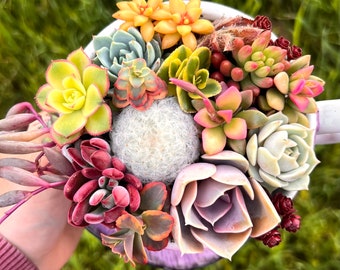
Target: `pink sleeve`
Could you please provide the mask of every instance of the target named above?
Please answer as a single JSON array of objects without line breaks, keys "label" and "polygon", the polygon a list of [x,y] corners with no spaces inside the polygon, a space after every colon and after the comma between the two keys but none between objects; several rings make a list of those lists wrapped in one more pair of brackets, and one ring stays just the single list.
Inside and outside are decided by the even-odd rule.
[{"label": "pink sleeve", "polygon": [[0,233],[0,269],[3,270],[36,270],[38,269],[23,253],[9,242]]}]

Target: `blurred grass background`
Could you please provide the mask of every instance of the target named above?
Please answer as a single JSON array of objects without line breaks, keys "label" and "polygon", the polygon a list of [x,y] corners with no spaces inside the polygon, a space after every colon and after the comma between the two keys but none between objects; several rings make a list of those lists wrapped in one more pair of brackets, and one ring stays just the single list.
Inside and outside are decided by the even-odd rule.
[{"label": "blurred grass background", "polygon": [[[69,52],[87,44],[95,34],[112,21],[111,15],[115,10],[115,0],[81,0],[77,1],[45,0],[0,0],[0,117],[16,102],[27,100],[33,102],[33,97],[37,89],[45,82],[44,73],[51,60],[66,57]],[[281,270],[292,269],[340,269],[340,145],[316,146],[317,156],[322,162],[313,172],[309,191],[299,193],[295,201],[296,208],[302,217],[302,227],[297,234],[283,234],[283,242],[277,247],[270,249],[265,247],[258,241],[250,240],[233,258],[232,262],[223,260],[201,269],[207,270],[230,269],[246,269],[250,270],[261,269]],[[216,2],[228,5],[254,16],[258,14],[267,15],[272,19],[275,33],[291,39],[293,43],[303,48],[304,54],[312,54],[312,62],[315,66],[314,74],[321,77],[327,82],[325,92],[318,99],[340,99],[340,0],[249,0],[245,1],[233,0],[216,0]],[[63,270],[92,270],[107,269],[124,270],[133,268],[114,255],[89,233],[85,232],[75,253]],[[149,266],[138,265],[136,269],[156,269]]]}]

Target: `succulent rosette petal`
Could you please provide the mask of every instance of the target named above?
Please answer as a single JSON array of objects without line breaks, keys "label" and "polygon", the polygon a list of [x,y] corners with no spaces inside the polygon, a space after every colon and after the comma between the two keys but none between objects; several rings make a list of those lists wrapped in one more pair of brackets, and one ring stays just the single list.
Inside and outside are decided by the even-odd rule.
[{"label": "succulent rosette petal", "polygon": [[172,234],[175,241],[182,253],[200,253],[207,247],[220,256],[230,259],[233,255],[245,242],[250,237],[257,237],[269,231],[278,225],[280,218],[265,191],[257,182],[246,176],[248,168],[248,162],[243,156],[232,151],[224,151],[216,155],[207,155],[201,156],[205,162],[196,163],[188,166],[179,173],[174,183],[171,196],[171,214],[175,220]]},{"label": "succulent rosette petal", "polygon": [[[109,86],[108,76],[106,70],[94,65],[81,48],[69,54],[66,60],[60,60],[52,61],[46,72],[46,76],[47,84],[43,85],[38,91],[36,95],[36,102],[41,109],[51,113],[55,113],[59,115],[58,119],[53,123],[51,133],[52,137],[57,144],[62,145],[72,142],[78,139],[83,132],[96,136],[107,132],[111,127],[111,111],[108,106],[104,101],[104,98],[108,92]],[[97,121],[99,117],[102,121]]]},{"label": "succulent rosette petal", "polygon": [[107,68],[110,80],[113,84],[117,80],[118,74],[125,62],[139,58],[143,58],[146,62],[146,66],[152,70],[157,71],[161,64],[162,51],[158,40],[154,38],[147,42],[143,38],[141,33],[135,27],[130,27],[127,31],[123,30],[117,30],[110,36],[95,36],[93,39],[93,43],[96,55],[94,62],[103,67]]},{"label": "succulent rosette petal", "polygon": [[288,124],[288,117],[279,112],[268,117],[268,122],[256,133],[248,140],[246,148],[246,152],[250,165],[249,170],[249,174],[269,190],[272,191],[278,188],[290,191],[294,191],[308,189],[310,174],[319,162],[315,155],[314,149],[313,138],[314,131],[300,124],[296,123]]}]

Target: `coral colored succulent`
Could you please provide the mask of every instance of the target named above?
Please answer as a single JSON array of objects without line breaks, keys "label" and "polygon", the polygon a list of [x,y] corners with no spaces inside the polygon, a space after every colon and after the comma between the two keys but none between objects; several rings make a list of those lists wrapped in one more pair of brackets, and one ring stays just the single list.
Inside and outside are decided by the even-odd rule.
[{"label": "coral colored succulent", "polygon": [[165,205],[167,197],[167,192],[164,184],[157,182],[151,182],[153,183],[146,184],[141,192],[141,214],[137,215],[132,215],[126,212],[125,212],[117,219],[115,223],[117,230],[116,232],[110,235],[102,235],[102,240],[103,244],[110,247],[114,253],[116,253],[122,256],[126,262],[130,261],[133,265],[136,263],[147,263],[148,260],[144,248],[154,251],[160,250],[166,247],[168,243],[170,234],[173,227],[173,218],[167,213],[162,210]]},{"label": "coral colored succulent", "polygon": [[315,155],[313,148],[313,130],[309,129],[302,125],[296,123],[288,124],[288,117],[280,112],[269,116],[268,121],[259,131],[252,136],[247,143],[246,152],[250,164],[249,171],[250,176],[257,180],[271,192],[276,189],[280,188],[285,190],[294,191],[307,189],[309,184],[310,177],[310,173],[319,162]]},{"label": "coral colored succulent", "polygon": [[130,27],[127,31],[122,30],[118,30],[111,35],[113,36],[94,36],[93,41],[93,45],[96,52],[96,56],[94,62],[108,69],[110,81],[114,83],[117,79],[118,73],[124,65],[124,62],[128,62],[137,58],[141,58],[145,59],[147,67],[148,67],[156,72],[161,64],[161,60],[162,52],[159,43],[155,38],[148,42],[145,42],[142,37],[140,32],[134,27]]},{"label": "coral colored succulent", "polygon": [[220,256],[230,259],[233,255],[245,242],[250,237],[257,237],[271,230],[279,224],[280,218],[265,191],[255,180],[247,177],[248,162],[243,156],[231,151],[223,151],[217,155],[211,156],[203,155],[203,162],[193,164],[183,169],[176,178],[172,191],[171,202],[171,214],[175,220],[172,234],[182,253],[197,253],[202,252],[204,247],[207,247]]},{"label": "coral colored succulent", "polygon": [[114,91],[112,99],[113,104],[118,108],[123,108],[130,105],[137,109],[142,111],[148,109],[152,104],[154,100],[161,99],[167,95],[167,90],[166,83],[162,79],[158,77],[154,71],[147,67],[144,59],[140,58],[127,62],[125,62],[123,68],[119,71],[117,80],[114,85]]},{"label": "coral colored succulent", "polygon": [[192,50],[196,49],[197,45],[197,42],[195,34],[203,35],[212,33],[214,30],[213,24],[208,20],[200,18],[202,11],[200,7],[200,0],[191,0],[187,3],[181,0],[169,0],[169,10],[171,14],[171,19],[167,20],[162,20],[157,23],[155,27],[155,31],[159,33],[164,35],[162,38],[162,48],[165,49],[170,48],[175,45],[181,40],[183,44],[190,48]]},{"label": "coral colored succulent", "polygon": [[57,144],[62,145],[75,141],[85,132],[93,136],[100,135],[107,132],[111,127],[111,111],[109,107],[103,100],[107,93],[109,88],[109,82],[106,70],[94,65],[82,49],[78,49],[69,54],[66,60],[60,60],[52,61],[46,72],[46,76],[47,84],[43,85],[38,91],[36,95],[36,102],[41,109],[53,114],[57,114],[58,118],[53,123],[51,129],[51,134],[53,139]]},{"label": "coral colored succulent", "polygon": [[130,27],[140,27],[141,34],[144,40],[147,42],[151,41],[155,33],[154,28],[154,20],[166,20],[171,18],[171,14],[169,12],[162,8],[163,6],[162,0],[147,0],[149,1],[141,0],[134,0],[132,1],[125,1],[117,2],[117,6],[119,10],[112,15],[114,18],[119,19],[125,21],[120,27],[120,29],[126,30]]}]

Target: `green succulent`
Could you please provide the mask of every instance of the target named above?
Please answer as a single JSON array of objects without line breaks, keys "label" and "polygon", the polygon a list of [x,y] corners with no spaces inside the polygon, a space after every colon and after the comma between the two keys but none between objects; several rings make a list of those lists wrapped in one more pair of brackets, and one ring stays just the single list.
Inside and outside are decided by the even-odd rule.
[{"label": "green succulent", "polygon": [[182,45],[172,52],[163,63],[158,71],[158,76],[168,83],[168,87],[169,95],[176,95],[180,106],[183,111],[190,113],[196,112],[196,110],[192,104],[192,100],[201,99],[199,95],[193,93],[189,93],[179,86],[176,86],[170,83],[170,78],[176,78],[194,84],[207,98],[215,96],[221,92],[221,86],[217,81],[209,77],[209,69],[211,58],[211,51],[206,47],[200,47],[193,51],[184,45]]}]

